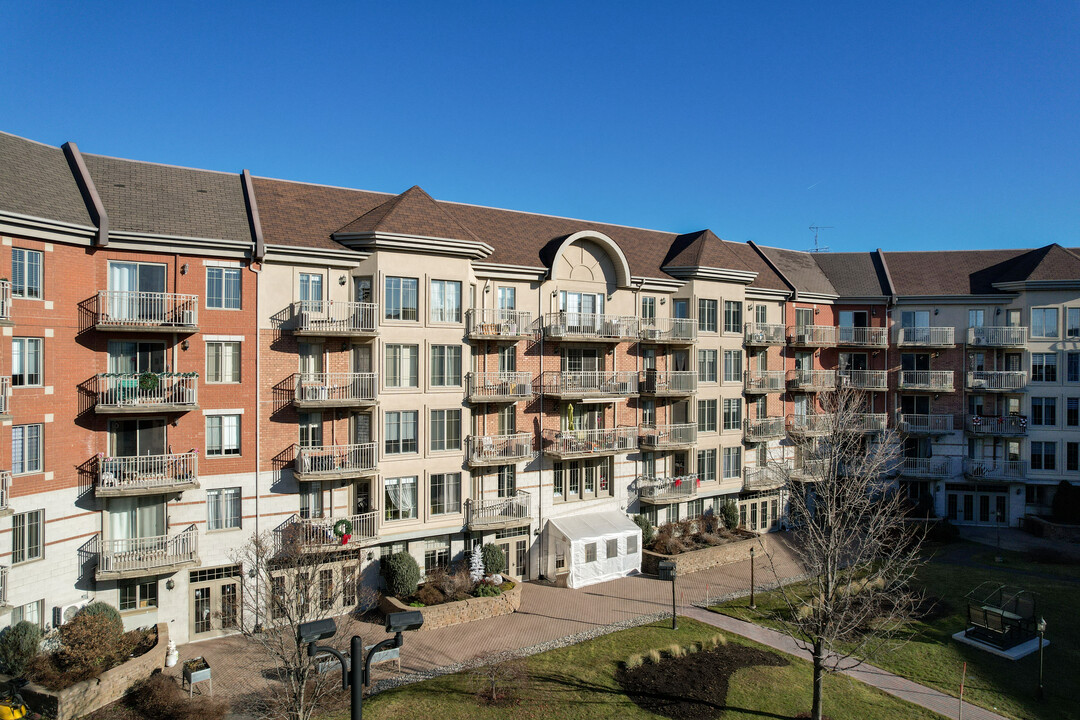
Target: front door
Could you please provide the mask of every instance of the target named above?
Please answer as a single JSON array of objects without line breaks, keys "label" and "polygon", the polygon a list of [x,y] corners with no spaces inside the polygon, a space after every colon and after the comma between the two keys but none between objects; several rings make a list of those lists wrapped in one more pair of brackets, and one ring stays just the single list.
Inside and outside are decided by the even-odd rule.
[{"label": "front door", "polygon": [[235,632],[239,626],[241,608],[239,566],[203,569],[189,573],[190,593],[189,611],[192,639],[200,639]]},{"label": "front door", "polygon": [[513,576],[524,580],[528,580],[528,536],[517,536],[499,540],[498,545],[503,552],[506,563],[504,571]]}]

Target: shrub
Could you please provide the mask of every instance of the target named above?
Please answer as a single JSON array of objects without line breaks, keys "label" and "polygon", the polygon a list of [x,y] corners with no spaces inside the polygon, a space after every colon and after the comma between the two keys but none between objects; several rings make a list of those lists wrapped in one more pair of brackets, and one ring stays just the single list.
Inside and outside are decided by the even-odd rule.
[{"label": "shrub", "polygon": [[634,516],[633,520],[637,526],[642,530],[642,547],[650,547],[654,541],[656,533],[655,529],[646,516],[639,514]]},{"label": "shrub", "polygon": [[950,543],[956,541],[959,537],[959,529],[945,518],[933,524],[929,531],[927,536],[930,541],[937,543]]},{"label": "shrub", "polygon": [[708,508],[700,519],[699,526],[701,533],[705,535],[716,535],[721,528],[722,521],[713,510],[712,508]]},{"label": "shrub", "polygon": [[416,600],[426,606],[437,605],[445,602],[446,598],[442,591],[430,582],[426,582],[423,586],[420,587],[416,594]]},{"label": "shrub", "polygon": [[495,544],[487,543],[482,548],[482,556],[485,574],[490,575],[496,573],[502,572],[506,565],[506,558],[501,548]]},{"label": "shrub", "polygon": [[94,601],[85,606],[76,613],[76,616],[84,615],[87,616],[102,616],[108,619],[116,628],[118,633],[123,633],[123,622],[119,612],[116,608],[104,602],[98,601]]},{"label": "shrub", "polygon": [[42,635],[41,631],[36,624],[24,620],[4,630],[0,635],[0,663],[3,667],[5,672],[14,676],[22,676],[31,660],[38,654]]},{"label": "shrub", "polygon": [[479,583],[474,590],[474,595],[477,597],[494,597],[502,594],[502,590],[500,586],[487,583]]},{"label": "shrub", "polygon": [[400,598],[406,598],[416,593],[420,579],[420,572],[417,562],[409,553],[403,551],[393,554],[384,561],[384,574],[388,589],[393,596]]},{"label": "shrub", "polygon": [[648,652],[647,656],[650,662],[655,665],[660,663],[662,659],[661,653],[657,649],[653,649]]},{"label": "shrub", "polygon": [[672,644],[668,650],[668,654],[673,658],[680,658],[684,656],[685,652],[682,646],[677,644]]},{"label": "shrub", "polygon": [[720,514],[725,528],[729,530],[735,530],[739,524],[739,515],[738,508],[735,502],[728,500],[720,507]]},{"label": "shrub", "polygon": [[471,596],[475,584],[472,580],[468,568],[460,567],[452,572],[440,567],[428,574],[426,584],[433,584],[445,595],[445,601],[449,602],[461,600]]},{"label": "shrub", "polygon": [[640,654],[636,654],[629,657],[625,662],[625,669],[632,670],[642,665],[644,661],[644,656]]},{"label": "shrub", "polygon": [[1071,524],[1080,523],[1080,490],[1064,480],[1059,483],[1052,502],[1052,515],[1055,522]]},{"label": "shrub", "polygon": [[62,668],[68,669],[77,675],[93,676],[115,665],[123,659],[122,634],[122,624],[118,626],[112,617],[106,613],[85,613],[79,612],[71,621],[60,627],[60,647],[57,653],[57,659]]},{"label": "shrub", "polygon": [[477,701],[487,705],[515,705],[521,703],[517,693],[528,687],[529,675],[527,661],[522,658],[516,658],[473,668],[471,672],[475,684]]},{"label": "shrub", "polygon": [[222,720],[228,709],[227,704],[222,700],[202,695],[197,696],[190,700],[181,689],[174,678],[164,675],[158,669],[151,676],[136,683],[129,690],[124,703],[141,717],[159,720]]}]

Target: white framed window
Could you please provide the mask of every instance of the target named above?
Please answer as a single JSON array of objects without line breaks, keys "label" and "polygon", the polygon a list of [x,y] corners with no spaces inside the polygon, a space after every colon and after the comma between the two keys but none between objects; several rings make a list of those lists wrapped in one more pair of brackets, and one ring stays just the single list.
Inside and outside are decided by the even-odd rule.
[{"label": "white framed window", "polygon": [[206,383],[239,383],[241,379],[241,342],[207,341],[206,346]]},{"label": "white framed window", "polygon": [[1032,470],[1056,470],[1056,442],[1047,442],[1033,441],[1031,444],[1031,461],[1030,465]]},{"label": "white framed window", "polygon": [[717,400],[712,399],[698,401],[698,432],[715,432],[717,429]]},{"label": "white framed window", "polygon": [[384,317],[388,320],[411,321],[418,321],[418,279],[414,278],[386,276],[385,281],[384,306],[385,304]]},{"label": "white framed window", "polygon": [[717,320],[718,300],[699,299],[698,304],[698,327],[700,332],[717,332]]},{"label": "white framed window", "polygon": [[153,608],[158,606],[158,585],[156,580],[144,581],[140,579],[118,581],[119,599],[119,610],[124,611]]},{"label": "white framed window", "polygon": [[513,465],[503,465],[498,467],[497,473],[498,475],[498,497],[503,498],[513,497],[516,493],[516,467]]},{"label": "white framed window", "polygon": [[323,517],[323,500],[322,483],[302,483],[299,491],[300,509],[299,514],[302,519],[315,519]]},{"label": "white framed window", "polygon": [[442,536],[442,537],[426,539],[425,546],[424,571],[426,575],[437,568],[448,568],[450,564],[450,543],[449,536]]},{"label": "white framed window", "polygon": [[206,415],[206,457],[226,457],[239,456],[241,449],[240,439],[241,423],[241,416],[237,414]]},{"label": "white framed window", "polygon": [[430,410],[430,450],[435,451],[460,450],[461,446],[461,409],[447,409],[445,410]]},{"label": "white framed window", "polygon": [[641,299],[641,319],[650,324],[656,319],[656,297],[644,296]]},{"label": "white framed window", "polygon": [[38,559],[43,556],[43,549],[44,509],[14,514],[12,528],[12,563],[16,564]]},{"label": "white framed window", "polygon": [[587,543],[585,546],[585,562],[595,562],[597,559],[597,543],[593,542],[594,543]]},{"label": "white framed window", "polygon": [[298,414],[299,444],[302,447],[317,447],[322,445],[322,416],[321,412],[303,412]]},{"label": "white framed window", "polygon": [[385,380],[387,388],[418,388],[418,345],[387,344],[385,348]]},{"label": "white framed window", "polygon": [[742,415],[742,398],[725,398],[723,401],[723,430],[737,430],[741,429]]},{"label": "white framed window", "polygon": [[12,426],[12,475],[18,475],[41,472],[43,464],[42,456],[43,446],[42,442],[43,424],[30,424]]},{"label": "white framed window", "polygon": [[497,287],[497,308],[501,310],[516,310],[516,288],[512,287]]},{"label": "white framed window", "polygon": [[723,382],[742,382],[742,350],[723,350]]},{"label": "white framed window", "polygon": [[242,498],[240,486],[231,488],[211,489],[207,490],[207,507],[208,511],[207,530],[213,530],[241,528],[241,502]]},{"label": "white framed window", "polygon": [[1031,357],[1032,371],[1032,382],[1057,382],[1057,353],[1032,353]]},{"label": "white framed window", "polygon": [[432,322],[441,322],[456,323],[461,322],[462,296],[462,284],[458,281],[432,280],[430,291],[430,318]]},{"label": "white framed window", "polygon": [[418,411],[387,411],[384,418],[384,450],[386,454],[394,454],[415,453],[418,449],[417,429],[418,419]]},{"label": "white framed window", "polygon": [[699,382],[717,382],[717,364],[718,352],[715,350],[710,350],[698,349],[698,376]]},{"label": "white framed window", "polygon": [[1031,397],[1031,424],[1034,426],[1056,426],[1056,397]]},{"label": "white framed window", "polygon": [[717,453],[716,449],[711,449],[707,450],[699,450],[697,453],[697,478],[703,482],[711,482],[716,480],[717,462]]},{"label": "white framed window", "polygon": [[41,252],[19,248],[12,248],[12,295],[19,298],[32,299],[42,299],[42,260],[43,256]]},{"label": "white framed window", "polygon": [[727,447],[723,449],[723,476],[725,479],[739,477],[741,473],[741,447]]},{"label": "white framed window", "polygon": [[1031,308],[1031,336],[1042,338],[1056,338],[1059,336],[1058,327],[1058,308]]},{"label": "white framed window", "polygon": [[1080,339],[1080,307],[1070,307],[1066,309],[1066,323],[1065,338]]},{"label": "white framed window", "polygon": [[300,300],[306,307],[316,312],[321,311],[322,302],[324,298],[323,289],[323,275],[315,273],[300,273]]},{"label": "white framed window", "polygon": [[39,629],[44,629],[44,599],[40,599],[21,606],[16,607],[12,609],[11,620],[12,627],[23,620],[37,625]]},{"label": "white framed window", "polygon": [[384,482],[385,496],[385,520],[391,521],[417,518],[417,476],[407,476],[406,477],[388,478]]},{"label": "white framed window", "polygon": [[618,538],[611,538],[606,541],[606,558],[618,558]]},{"label": "white framed window", "polygon": [[430,480],[430,510],[432,515],[440,515],[457,513],[461,511],[461,472],[433,474]]},{"label": "white framed window", "polygon": [[740,301],[724,301],[724,333],[742,333],[742,325],[743,303]]},{"label": "white framed window", "polygon": [[241,270],[236,268],[207,267],[207,276],[206,307],[212,309],[230,309],[237,310],[241,309]]},{"label": "white framed window", "polygon": [[462,370],[461,357],[462,349],[460,345],[432,345],[431,352],[430,382],[433,387],[457,387],[461,385],[462,377]]},{"label": "white framed window", "polygon": [[43,338],[17,338],[12,339],[12,387],[38,386],[42,385],[43,371]]}]

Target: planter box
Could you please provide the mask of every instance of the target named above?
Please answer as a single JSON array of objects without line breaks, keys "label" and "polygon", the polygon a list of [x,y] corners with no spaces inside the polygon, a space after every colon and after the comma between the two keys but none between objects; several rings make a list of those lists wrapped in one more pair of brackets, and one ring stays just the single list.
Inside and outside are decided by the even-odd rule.
[{"label": "planter box", "polygon": [[515,583],[513,588],[496,597],[475,597],[460,601],[420,608],[408,606],[395,598],[385,596],[380,600],[379,607],[383,614],[406,611],[420,611],[424,617],[424,623],[419,631],[428,631],[463,623],[513,613],[520,607],[521,583],[519,579],[503,574],[504,579]]},{"label": "planter box", "polygon": [[667,555],[644,550],[642,554],[641,573],[657,574],[659,561],[669,561],[675,564],[678,576],[722,565],[748,560],[751,547],[769,549],[776,541],[772,532],[763,535],[673,555]]}]

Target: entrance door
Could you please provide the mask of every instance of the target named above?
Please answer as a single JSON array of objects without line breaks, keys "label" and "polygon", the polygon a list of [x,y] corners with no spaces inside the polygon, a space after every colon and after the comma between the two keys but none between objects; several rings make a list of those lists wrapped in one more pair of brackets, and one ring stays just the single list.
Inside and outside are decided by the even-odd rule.
[{"label": "entrance door", "polygon": [[856,332],[855,328],[860,328],[867,327],[868,323],[868,316],[866,311],[840,311],[839,316],[839,338],[841,343],[850,342],[855,339]]},{"label": "entrance door", "polygon": [[148,264],[124,262],[110,262],[109,267],[109,276],[108,280],[110,295],[108,312],[114,320],[142,321],[152,323],[161,323],[166,320],[164,310],[164,297],[166,278],[166,266],[162,264]]},{"label": "entrance door", "polygon": [[163,342],[108,341],[108,369],[109,373],[134,374],[139,374],[144,372],[161,373],[165,371],[165,347]]},{"label": "entrance door", "polygon": [[499,548],[503,551],[505,562],[504,572],[524,580],[528,580],[528,536],[517,536],[498,541]]},{"label": "entrance door", "polygon": [[240,619],[240,594],[239,565],[225,568],[212,568],[204,570],[192,571],[189,576],[190,590],[189,610],[191,634],[193,639],[225,634],[237,631]]}]

